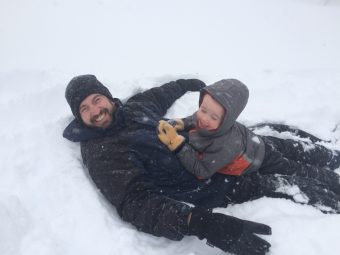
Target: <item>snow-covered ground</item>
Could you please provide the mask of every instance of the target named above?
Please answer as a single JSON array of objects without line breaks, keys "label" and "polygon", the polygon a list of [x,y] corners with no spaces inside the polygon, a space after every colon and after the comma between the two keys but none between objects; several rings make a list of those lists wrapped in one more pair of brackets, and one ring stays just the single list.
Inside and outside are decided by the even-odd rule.
[{"label": "snow-covered ground", "polygon": [[[114,254],[140,255],[145,254],[212,255],[223,254],[219,249],[210,247],[193,237],[186,237],[179,243],[137,232],[132,226],[121,221],[114,210],[100,196],[82,166],[78,144],[71,143],[62,138],[62,131],[71,119],[71,113],[64,97],[65,86],[72,77],[79,74],[92,73],[108,86],[116,97],[126,98],[140,88],[146,89],[177,78],[198,77],[208,84],[223,78],[238,78],[248,85],[251,99],[239,120],[249,125],[265,121],[293,124],[331,142],[328,147],[340,149],[340,130],[332,132],[340,120],[340,0],[174,0],[168,1],[146,0],[72,0],[0,0],[0,142],[0,255]],[[266,223],[272,227],[273,235],[266,238],[272,245],[270,255],[325,255],[340,254],[340,215],[324,215],[310,206],[296,204],[283,199],[262,198],[258,200],[217,210],[242,218]],[[198,93],[190,93],[180,100],[169,110],[168,116],[185,116],[196,109]]]}]

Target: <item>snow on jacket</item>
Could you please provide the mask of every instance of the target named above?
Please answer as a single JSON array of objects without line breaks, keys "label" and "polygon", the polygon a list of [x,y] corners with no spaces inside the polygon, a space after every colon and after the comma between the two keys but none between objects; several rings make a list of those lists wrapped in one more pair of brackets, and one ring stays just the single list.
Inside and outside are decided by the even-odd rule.
[{"label": "snow on jacket", "polygon": [[[240,175],[256,171],[260,166],[264,157],[264,143],[262,139],[236,120],[247,104],[249,92],[246,86],[238,80],[232,79],[226,79],[215,83],[201,90],[200,105],[205,94],[209,94],[211,96],[225,108],[225,115],[219,127],[215,130],[210,131],[203,129],[198,129],[194,128],[189,134],[189,142],[184,145],[182,149],[177,155],[186,169],[195,175],[204,178],[208,178],[217,172],[230,175]],[[196,126],[196,113],[184,119],[185,127],[191,127]]]},{"label": "snow on jacket", "polygon": [[187,232],[187,218],[191,208],[185,202],[204,207],[215,207],[228,205],[226,193],[232,193],[232,179],[227,184],[225,175],[215,175],[210,181],[200,180],[186,170],[178,159],[157,137],[156,130],[159,121],[165,114],[168,108],[180,97],[188,91],[198,91],[205,84],[198,80],[179,80],[146,91],[133,96],[121,107],[117,110],[114,123],[107,130],[98,130],[86,127],[74,120],[65,130],[63,135],[68,139],[74,141],[81,141],[81,151],[84,163],[87,168],[92,179],[101,192],[116,208],[121,218],[133,224],[138,230],[158,236],[162,236],[174,240],[180,240]]}]

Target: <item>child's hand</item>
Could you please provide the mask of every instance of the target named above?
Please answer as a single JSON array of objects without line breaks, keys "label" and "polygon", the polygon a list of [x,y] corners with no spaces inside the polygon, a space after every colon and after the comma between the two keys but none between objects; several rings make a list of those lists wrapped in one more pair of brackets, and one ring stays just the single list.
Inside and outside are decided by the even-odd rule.
[{"label": "child's hand", "polygon": [[167,121],[170,125],[174,127],[176,131],[183,131],[184,129],[184,124],[183,120],[178,118],[173,118],[175,119],[171,119]]},{"label": "child's hand", "polygon": [[170,149],[168,150],[174,151],[181,148],[185,141],[184,137],[180,135],[178,135],[174,127],[167,122],[163,120],[160,120],[157,129],[158,136],[162,143],[163,143]]}]

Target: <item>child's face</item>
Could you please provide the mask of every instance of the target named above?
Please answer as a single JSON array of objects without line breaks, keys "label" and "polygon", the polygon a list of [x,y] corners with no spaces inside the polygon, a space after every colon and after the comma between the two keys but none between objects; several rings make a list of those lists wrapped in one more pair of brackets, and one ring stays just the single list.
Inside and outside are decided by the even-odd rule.
[{"label": "child's face", "polygon": [[202,129],[211,130],[217,129],[221,123],[223,119],[225,112],[224,108],[215,100],[208,94],[205,94],[203,98],[202,102],[199,109],[196,114],[198,126],[198,128]]}]

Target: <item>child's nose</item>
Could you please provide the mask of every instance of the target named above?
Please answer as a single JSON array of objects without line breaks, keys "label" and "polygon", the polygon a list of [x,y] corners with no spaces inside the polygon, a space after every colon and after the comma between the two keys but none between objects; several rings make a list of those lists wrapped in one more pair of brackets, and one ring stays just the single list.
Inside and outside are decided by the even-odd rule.
[{"label": "child's nose", "polygon": [[202,118],[202,122],[205,124],[209,123],[208,122],[208,120],[207,116],[203,116]]}]

